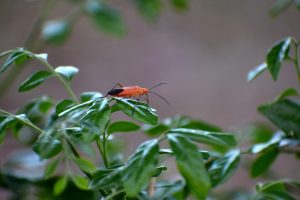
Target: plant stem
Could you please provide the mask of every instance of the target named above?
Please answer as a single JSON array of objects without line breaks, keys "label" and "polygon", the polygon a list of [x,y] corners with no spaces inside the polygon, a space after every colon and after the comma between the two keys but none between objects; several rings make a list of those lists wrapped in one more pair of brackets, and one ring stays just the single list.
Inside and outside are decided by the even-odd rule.
[{"label": "plant stem", "polygon": [[124,190],[121,190],[114,192],[111,194],[105,197],[104,200],[110,200],[115,196],[119,194],[124,192]]},{"label": "plant stem", "polygon": [[0,113],[2,113],[9,116],[13,117],[21,121],[23,122],[21,123],[23,123],[37,131],[37,132],[41,133],[44,131],[30,122],[31,121],[23,120],[23,119],[18,117],[15,115],[4,110],[0,109]]},{"label": "plant stem", "polygon": [[[71,98],[72,98],[78,105],[79,101],[71,88],[69,83],[60,75],[57,73],[53,67],[54,66],[51,66],[48,62],[41,58],[36,56],[33,54],[34,57],[47,67],[50,71],[54,73],[54,74],[59,80],[63,85],[65,89]],[[33,53],[29,52],[27,53],[31,54]]]},{"label": "plant stem", "polygon": [[300,85],[300,69],[298,57],[298,45],[296,41],[294,42],[295,46],[295,51],[294,60],[295,70],[296,68],[299,83]]},{"label": "plant stem", "polygon": [[149,183],[148,189],[147,193],[148,191],[148,196],[150,197],[154,197],[153,196],[155,192],[156,182],[156,178],[154,177],[152,177]]},{"label": "plant stem", "polygon": [[108,166],[108,160],[106,154],[106,150],[104,153],[104,145],[101,144],[100,137],[97,141],[96,139],[96,143],[99,151],[102,157],[104,164],[107,169]]}]

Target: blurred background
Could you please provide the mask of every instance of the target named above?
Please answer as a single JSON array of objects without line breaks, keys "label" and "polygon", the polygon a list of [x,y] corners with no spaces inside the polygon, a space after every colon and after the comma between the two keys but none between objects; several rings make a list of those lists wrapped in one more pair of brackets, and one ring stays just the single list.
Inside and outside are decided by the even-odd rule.
[{"label": "blurred background", "polygon": [[[275,19],[269,16],[268,11],[275,1],[271,0],[260,0],[246,1],[234,0],[220,1],[190,0],[187,10],[178,12],[165,0],[159,17],[153,21],[145,19],[138,11],[132,1],[115,0],[106,2],[120,10],[125,25],[126,33],[122,36],[113,36],[100,30],[86,17],[80,17],[72,27],[72,32],[69,38],[61,45],[47,43],[39,47],[38,53],[49,53],[49,62],[55,66],[62,65],[72,65],[79,68],[80,72],[73,81],[73,88],[77,95],[84,91],[97,91],[105,93],[118,82],[124,85],[137,85],[150,87],[160,82],[167,82],[166,86],[159,87],[156,91],[170,102],[171,106],[167,105],[155,96],[150,96],[151,105],[159,111],[160,118],[182,114],[210,122],[232,131],[238,130],[245,125],[255,121],[265,121],[256,111],[257,105],[270,101],[280,93],[284,88],[297,86],[296,78],[293,67],[288,65],[284,66],[277,82],[273,82],[270,75],[266,73],[253,82],[248,83],[246,79],[248,71],[263,62],[268,49],[277,41],[288,36],[300,38],[299,18],[300,12],[293,6]],[[1,0],[0,7],[0,51],[11,49],[23,46],[33,23],[39,15],[43,6],[43,0]],[[17,78],[7,92],[0,94],[0,105],[2,109],[13,111],[29,99],[46,93],[58,99],[66,97],[65,91],[56,80],[52,80],[31,92],[25,93],[17,93],[18,85],[30,74],[42,67],[38,63],[30,62]],[[73,1],[57,1],[47,19],[58,19],[74,9]],[[242,180],[247,184],[251,183],[248,174],[244,173],[232,180],[230,184],[235,185],[240,185]],[[281,170],[281,174],[289,176],[289,171],[297,170],[296,166],[287,162]],[[8,148],[1,146],[0,151],[1,156],[5,157]],[[279,158],[278,163],[286,162],[289,158]],[[8,72],[0,76],[0,81],[3,81]],[[6,146],[13,145],[14,141],[6,141]],[[139,140],[138,138],[130,141],[130,145]]]}]

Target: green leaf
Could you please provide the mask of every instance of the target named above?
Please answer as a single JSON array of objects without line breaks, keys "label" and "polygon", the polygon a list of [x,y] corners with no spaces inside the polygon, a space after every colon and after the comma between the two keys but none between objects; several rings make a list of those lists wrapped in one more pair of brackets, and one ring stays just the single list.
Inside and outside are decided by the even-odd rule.
[{"label": "green leaf", "polygon": [[56,181],[54,185],[54,189],[53,191],[55,196],[57,196],[61,194],[66,188],[68,183],[68,178],[67,176],[63,176],[61,177]]},{"label": "green leaf", "polygon": [[262,152],[269,151],[273,149],[278,147],[279,144],[283,137],[283,133],[282,135],[279,131],[279,133],[274,134],[272,138],[268,141],[264,143],[262,143],[256,144],[251,147],[249,151],[254,154],[260,153]]},{"label": "green leaf", "polygon": [[278,149],[274,149],[274,150],[267,152],[264,153],[259,156],[252,165],[251,168],[251,175],[252,177],[256,177],[262,174],[269,169],[272,164],[276,159],[279,154],[279,153]]},{"label": "green leaf", "polygon": [[290,135],[291,134],[296,135],[293,137],[300,138],[300,105],[294,101],[286,99],[285,99],[271,103],[259,106],[258,108],[259,112],[263,114],[264,115],[279,128],[285,132],[285,133]]},{"label": "green leaf", "polygon": [[120,180],[121,178],[122,166],[118,168],[107,169],[103,170],[104,169],[99,170],[92,175],[92,179],[89,185],[89,188],[92,189],[98,189],[109,190],[112,188],[114,188],[120,186],[122,182]]},{"label": "green leaf", "polygon": [[42,133],[37,140],[32,146],[34,151],[42,158],[50,158],[58,154],[62,149],[62,145],[60,141],[52,136],[46,133]]},{"label": "green leaf", "polygon": [[184,190],[185,185],[183,181],[179,180],[180,181],[172,182],[164,182],[160,181],[156,183],[156,192],[154,196],[153,195],[153,199],[158,200],[170,200],[172,199],[177,200],[177,198],[172,198],[174,194],[175,194]]},{"label": "green leaf", "polygon": [[65,100],[62,100],[59,102],[58,103],[56,106],[55,111],[57,115],[58,115],[67,109],[68,109],[75,105],[75,104],[72,100],[68,99],[63,99]]},{"label": "green leaf", "polygon": [[185,179],[187,184],[190,189],[196,196],[198,200],[205,200],[209,191],[211,187],[211,183],[210,180],[209,175],[204,165],[204,161],[203,160],[201,154],[198,153],[198,149],[196,145],[192,143],[189,139],[180,135],[174,134],[169,134],[168,137],[169,142],[172,149],[176,158],[177,167],[180,173]]},{"label": "green leaf", "polygon": [[88,184],[89,186],[89,182],[88,179],[80,176],[76,176],[74,175],[71,177],[73,182],[78,188],[83,190],[87,190],[89,189]]},{"label": "green leaf", "polygon": [[56,44],[60,44],[66,41],[66,40],[69,36],[71,32],[71,23],[68,21],[63,19],[61,20],[55,20],[47,21],[43,27],[42,30],[41,35],[42,39],[48,42]]},{"label": "green leaf", "polygon": [[186,10],[188,8],[188,4],[187,0],[171,0],[173,6],[178,10]]},{"label": "green leaf", "polygon": [[71,81],[75,75],[79,72],[79,69],[73,66],[57,66],[59,67],[55,68],[55,72],[59,74],[69,81]]},{"label": "green leaf", "polygon": [[95,171],[96,171],[97,168],[96,167],[91,161],[81,158],[75,158],[75,160],[74,160],[80,169],[85,172],[89,174],[91,174]]},{"label": "green leaf", "polygon": [[71,107],[60,113],[59,114],[58,116],[60,117],[65,116],[68,114],[74,112],[72,111],[76,111],[88,106],[91,106],[89,105],[94,104],[95,100],[89,100],[91,101],[84,102],[75,106]]},{"label": "green leaf", "polygon": [[293,88],[289,88],[285,90],[276,98],[275,102],[276,101],[282,100],[284,99],[291,96],[298,96],[299,94],[297,90]]},{"label": "green leaf", "polygon": [[292,39],[291,36],[280,41],[271,48],[268,53],[266,59],[266,61],[268,69],[270,72],[274,81],[276,81],[278,77],[279,73],[282,63],[284,60],[288,55],[290,47],[291,41],[292,43]]},{"label": "green leaf", "polygon": [[154,176],[157,170],[156,167],[158,163],[159,149],[158,140],[154,139],[145,142],[139,146],[135,154],[131,156],[126,167],[123,172],[123,180],[125,192],[131,197],[135,197],[140,191],[150,180],[152,176]]},{"label": "green leaf", "polygon": [[23,63],[30,58],[30,55],[24,49],[20,48],[21,49],[17,49],[10,53],[10,54],[4,62],[0,70],[0,73],[4,72],[6,70],[14,63],[18,65],[19,65]]},{"label": "green leaf", "polygon": [[275,4],[271,7],[269,14],[273,17],[276,17],[283,12],[288,8],[290,7],[290,6],[293,2],[293,0],[277,0]]},{"label": "green leaf", "polygon": [[152,136],[157,136],[168,131],[170,128],[167,126],[163,124],[159,124],[155,126],[153,126],[145,125],[143,128],[144,131],[147,135]]},{"label": "green leaf", "polygon": [[20,92],[24,92],[32,89],[38,86],[44,82],[47,79],[53,75],[51,72],[47,71],[38,71],[26,79],[19,87],[18,91]]},{"label": "green leaf", "polygon": [[95,101],[94,102],[90,107],[87,112],[85,116],[82,117],[81,122],[88,123],[88,124],[99,128],[99,133],[97,134],[103,134],[110,121],[111,114],[110,107],[108,103],[107,99],[99,99]]},{"label": "green leaf", "polygon": [[55,159],[53,160],[47,164],[47,165],[44,171],[44,176],[46,179],[53,175],[53,174],[55,171],[59,163],[59,159]]},{"label": "green leaf", "polygon": [[234,173],[238,166],[240,159],[240,152],[237,150],[233,150],[227,153],[222,157],[212,161],[213,162],[209,163],[208,170],[208,172],[210,176],[212,186],[214,187],[224,182]]},{"label": "green leaf", "polygon": [[82,102],[86,102],[91,100],[95,100],[103,96],[102,94],[98,92],[91,91],[89,92],[83,92],[80,96],[81,103]]},{"label": "green leaf", "polygon": [[136,131],[140,129],[140,126],[132,122],[126,121],[120,121],[113,123],[108,126],[108,131],[107,129],[108,134],[110,134],[118,132],[129,132]]},{"label": "green leaf", "polygon": [[89,15],[89,16],[96,26],[100,28],[102,31],[110,33],[116,36],[121,36],[125,33],[125,28],[120,14],[119,11],[112,8],[98,1],[94,0],[91,0],[87,2],[86,7],[86,11]]},{"label": "green leaf", "polygon": [[158,117],[155,110],[149,107],[148,106],[147,104],[140,102],[135,101],[130,99],[123,99],[115,98],[116,102],[118,106],[126,115],[144,123],[150,124],[152,125],[156,125],[158,121]]},{"label": "green leaf", "polygon": [[186,137],[195,141],[211,145],[216,146],[221,146],[226,147],[235,146],[236,144],[236,142],[234,137],[232,134],[226,133],[211,132],[199,130],[190,129],[182,128],[178,128],[176,129],[172,129],[167,133],[170,134],[178,134]]},{"label": "green leaf", "polygon": [[267,64],[265,63],[263,63],[259,65],[255,68],[248,72],[247,80],[250,82],[251,81],[255,79],[256,78],[265,71],[267,70]]},{"label": "green leaf", "polygon": [[162,5],[160,1],[161,0],[135,0],[137,6],[141,14],[146,17],[146,19],[153,21],[157,19],[160,13]]}]

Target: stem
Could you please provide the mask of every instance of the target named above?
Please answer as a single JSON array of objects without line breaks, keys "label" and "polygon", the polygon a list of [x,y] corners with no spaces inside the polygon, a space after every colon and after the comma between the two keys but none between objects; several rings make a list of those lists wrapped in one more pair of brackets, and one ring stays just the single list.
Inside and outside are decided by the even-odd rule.
[{"label": "stem", "polygon": [[23,123],[37,131],[37,132],[42,133],[43,131],[43,130],[31,123],[28,122],[30,121],[23,120],[15,115],[6,111],[5,111],[1,109],[0,108],[0,113],[2,113],[9,116],[13,117],[21,121],[23,122],[21,123]]},{"label": "stem", "polygon": [[106,140],[105,133],[103,133],[103,143],[101,144],[100,136],[99,138],[96,142],[98,148],[101,155],[102,156],[105,167],[108,168],[109,166],[109,164],[107,155],[106,146],[107,148],[106,144]]},{"label": "stem", "polygon": [[297,72],[299,84],[300,84],[300,69],[298,57],[298,45],[296,41],[294,42],[295,46],[295,51],[294,60],[295,68]]},{"label": "stem", "polygon": [[[36,55],[33,55],[34,57],[47,67],[50,71],[54,73],[54,74],[59,80],[63,85],[65,89],[71,98],[72,98],[78,105],[79,101],[76,96],[72,89],[71,88],[69,83],[60,75],[54,70],[53,66],[52,66],[47,62],[43,59],[35,56]],[[33,54],[30,52],[28,52],[28,54]]]},{"label": "stem", "polygon": [[154,176],[153,179],[152,177],[149,183],[148,190],[148,195],[149,197],[153,197],[154,193],[155,193],[156,179]]},{"label": "stem", "polygon": [[120,191],[113,192],[113,193],[109,195],[102,199],[105,200],[110,200],[115,196],[119,194],[124,192],[124,190],[118,190]]}]

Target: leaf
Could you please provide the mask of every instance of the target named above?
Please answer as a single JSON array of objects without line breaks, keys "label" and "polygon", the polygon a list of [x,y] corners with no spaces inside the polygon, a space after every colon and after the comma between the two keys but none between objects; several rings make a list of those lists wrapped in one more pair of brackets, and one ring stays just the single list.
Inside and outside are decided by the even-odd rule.
[{"label": "leaf", "polygon": [[172,129],[167,133],[170,134],[176,134],[184,136],[192,140],[203,143],[215,146],[221,146],[226,147],[235,146],[236,144],[236,142],[234,136],[231,134],[225,133],[211,132],[199,130],[190,129],[182,128],[178,128],[176,129]]},{"label": "leaf", "polygon": [[211,183],[210,180],[209,175],[204,165],[204,162],[202,158],[201,154],[198,153],[198,149],[196,145],[192,143],[189,139],[177,134],[169,134],[168,137],[169,142],[172,149],[176,158],[176,163],[179,171],[186,181],[186,183],[190,189],[196,196],[198,200],[205,200],[209,191],[211,187]]},{"label": "leaf", "polygon": [[135,197],[146,184],[150,181],[151,177],[155,175],[158,162],[159,151],[158,140],[154,139],[145,142],[139,146],[135,154],[131,156],[126,167],[124,168],[123,173],[123,181],[124,187],[126,194],[130,197]]},{"label": "leaf", "polygon": [[86,102],[91,100],[95,100],[103,96],[101,93],[97,92],[96,92],[90,91],[92,92],[83,92],[80,96],[81,103],[82,102]]},{"label": "leaf", "polygon": [[46,179],[50,177],[55,171],[58,165],[59,161],[59,159],[54,159],[56,160],[53,160],[49,163],[47,165],[44,171],[44,176]]},{"label": "leaf", "polygon": [[71,32],[71,24],[69,21],[62,19],[58,20],[51,20],[46,22],[42,29],[41,35],[42,39],[48,42],[56,44],[60,44],[66,41],[69,36]]},{"label": "leaf", "polygon": [[58,103],[56,106],[55,111],[57,115],[58,115],[63,112],[67,109],[68,109],[75,105],[75,104],[72,100],[68,99],[64,99],[59,102]]},{"label": "leaf", "polygon": [[96,171],[97,168],[96,167],[91,161],[81,158],[75,158],[74,160],[80,169],[85,172],[89,174],[91,174],[95,171]]},{"label": "leaf", "polygon": [[171,0],[173,6],[178,10],[183,11],[181,10],[186,10],[188,8],[188,4],[187,0]]},{"label": "leaf", "polygon": [[233,150],[225,154],[224,156],[212,161],[213,162],[209,163],[208,170],[208,172],[210,176],[212,186],[214,187],[224,182],[234,173],[238,166],[240,159],[240,152],[237,150]]},{"label": "leaf", "polygon": [[268,53],[266,59],[267,66],[269,71],[271,74],[274,81],[276,81],[278,77],[281,66],[284,59],[288,56],[290,45],[292,41],[292,40],[291,36],[280,41],[271,48]]},{"label": "leaf", "polygon": [[147,20],[153,21],[157,19],[160,13],[162,5],[160,1],[161,0],[135,0],[137,6],[141,14],[146,17]]},{"label": "leaf", "polygon": [[283,133],[282,135],[279,131],[279,133],[274,134],[272,138],[268,141],[264,143],[261,143],[253,145],[250,149],[250,152],[254,154],[260,153],[265,151],[269,151],[273,149],[278,147],[279,144],[283,137]]},{"label": "leaf", "polygon": [[121,179],[122,166],[120,167],[108,169],[102,170],[104,169],[99,170],[92,175],[92,180],[90,181],[89,188],[92,189],[100,189],[100,188],[104,190],[118,187],[121,183],[120,179]]},{"label": "leaf", "polygon": [[275,4],[271,7],[269,14],[273,17],[276,17],[283,12],[288,8],[290,7],[290,6],[293,2],[293,0],[277,0]]},{"label": "leaf", "polygon": [[67,176],[64,176],[60,177],[56,182],[55,181],[54,188],[53,192],[55,196],[57,196],[61,194],[66,188],[68,183],[68,178]]},{"label": "leaf", "polygon": [[158,117],[154,109],[150,108],[147,104],[140,102],[135,101],[128,99],[121,99],[115,98],[116,102],[118,106],[124,113],[130,117],[147,124],[156,125],[158,121]]},{"label": "leaf", "polygon": [[266,70],[267,70],[267,64],[265,63],[263,63],[259,65],[255,68],[248,72],[247,80],[250,82],[251,81],[255,79],[256,78]]},{"label": "leaf", "polygon": [[60,115],[58,115],[59,117],[66,116],[68,114],[72,112],[83,108],[89,106],[95,102],[94,100],[89,100],[91,101],[84,102],[82,103],[69,108],[70,109],[67,109],[64,111],[58,114]]},{"label": "leaf", "polygon": [[140,129],[140,126],[132,122],[126,121],[120,121],[113,123],[108,126],[108,131],[107,129],[108,134],[110,134],[118,132],[129,132],[136,131]]},{"label": "leaf", "polygon": [[74,184],[80,189],[84,190],[88,190],[88,187],[89,183],[88,179],[80,176],[73,175],[72,177],[71,177]]},{"label": "leaf", "polygon": [[22,64],[23,63],[28,59],[30,58],[30,55],[24,49],[20,48],[21,49],[17,49],[10,53],[10,54],[4,62],[0,70],[0,73],[4,72],[6,70],[14,63],[18,65]]},{"label": "leaf", "polygon": [[289,88],[285,90],[276,98],[275,102],[276,101],[282,100],[284,99],[291,96],[298,96],[299,94],[297,90],[293,88]]},{"label": "leaf", "polygon": [[47,133],[42,133],[37,140],[32,146],[34,151],[42,158],[50,158],[58,154],[62,149],[62,145],[60,141]]},{"label": "leaf", "polygon": [[86,8],[85,6],[86,11],[89,15],[90,19],[94,22],[94,24],[102,30],[102,31],[110,33],[116,36],[121,36],[125,33],[125,28],[120,14],[119,11],[114,9],[95,0],[91,0],[86,3]]},{"label": "leaf", "polygon": [[57,66],[59,67],[55,68],[55,72],[59,74],[69,81],[71,81],[75,75],[79,72],[79,69],[73,66]]},{"label": "leaf", "polygon": [[[179,180],[179,181],[168,183],[170,182],[160,182],[162,181],[157,182],[156,187],[156,191],[154,196],[153,197],[154,200],[165,200],[172,199],[173,195],[184,190],[185,185],[183,181]],[[177,198],[174,198],[174,200],[176,199],[177,200]]]},{"label": "leaf", "polygon": [[260,113],[267,117],[270,121],[287,134],[293,134],[295,138],[300,138],[300,105],[294,101],[286,99],[282,100],[263,105],[259,106],[258,109]]},{"label": "leaf", "polygon": [[109,105],[107,99],[99,99],[95,101],[94,102],[90,107],[85,115],[85,116],[82,117],[81,122],[87,123],[100,129],[98,134],[103,134],[110,121],[111,113]]},{"label": "leaf", "polygon": [[279,154],[279,153],[278,149],[274,149],[274,150],[261,154],[254,162],[251,167],[251,175],[252,177],[256,177],[262,174],[269,169],[272,164],[276,159]]},{"label": "leaf", "polygon": [[168,131],[170,128],[167,126],[163,124],[159,124],[155,126],[152,126],[146,125],[142,128],[145,130],[143,130],[147,135],[152,136],[152,137],[157,136]]},{"label": "leaf", "polygon": [[52,73],[48,71],[38,71],[26,79],[19,87],[18,91],[20,92],[24,92],[32,89],[38,86],[44,82],[47,79],[52,76]]}]

